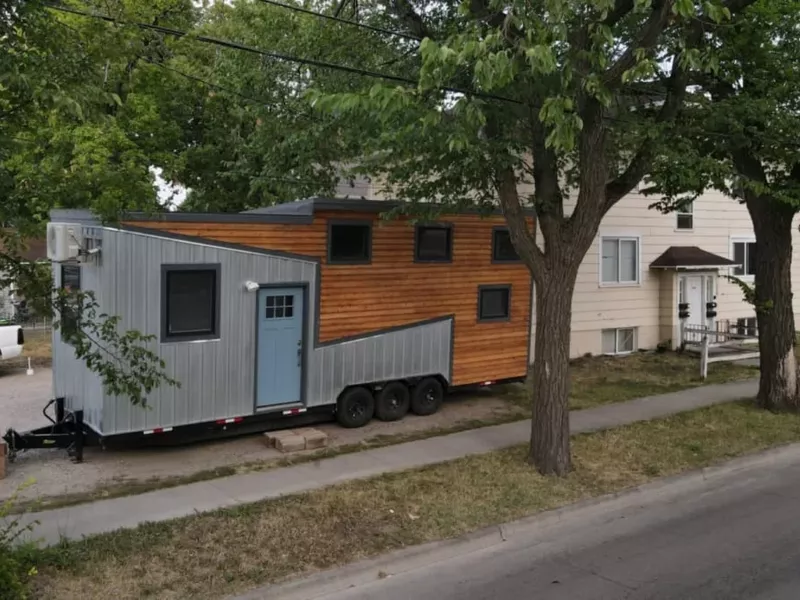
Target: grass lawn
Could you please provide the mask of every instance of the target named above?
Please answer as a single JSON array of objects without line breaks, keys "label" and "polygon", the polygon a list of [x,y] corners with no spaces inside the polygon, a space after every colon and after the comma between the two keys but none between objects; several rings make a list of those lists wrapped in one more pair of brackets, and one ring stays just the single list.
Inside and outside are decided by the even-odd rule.
[{"label": "grass lawn", "polygon": [[712,407],[660,420],[574,437],[574,473],[563,479],[540,477],[526,463],[524,446],[424,468],[340,485],[312,492],[91,538],[35,553],[39,574],[31,587],[35,598],[123,599],[156,596],[160,598],[216,598],[295,575],[331,567],[409,545],[455,536],[472,530],[640,484],[654,478],[692,469],[758,450],[800,440],[800,415],[766,413],[744,403]]},{"label": "grass lawn", "polygon": [[[705,385],[739,381],[758,377],[758,368],[729,362],[714,363],[709,366],[708,377],[704,382],[699,376],[700,366],[698,356],[666,352],[662,353],[643,352],[625,356],[599,356],[576,359],[572,361],[570,369],[571,381],[570,409],[577,410],[649,396],[668,393]],[[521,386],[508,386],[510,395],[520,404],[527,407],[529,403],[527,391]]]}]

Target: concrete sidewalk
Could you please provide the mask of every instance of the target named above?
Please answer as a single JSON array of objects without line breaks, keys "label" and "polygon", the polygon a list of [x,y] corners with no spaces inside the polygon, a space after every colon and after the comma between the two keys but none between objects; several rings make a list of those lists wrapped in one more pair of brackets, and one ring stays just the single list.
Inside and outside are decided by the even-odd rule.
[{"label": "concrete sidewalk", "polygon": [[[144,522],[163,521],[198,513],[315,489],[346,481],[443,462],[474,454],[485,453],[528,441],[530,432],[530,420],[487,427],[354,453],[289,467],[226,477],[130,496],[100,501],[25,515],[23,522],[39,521],[31,537],[52,545],[62,538],[77,539],[87,535],[134,527]],[[756,380],[703,387],[584,410],[571,412],[571,431],[576,433],[600,430],[754,396],[758,393]]]}]

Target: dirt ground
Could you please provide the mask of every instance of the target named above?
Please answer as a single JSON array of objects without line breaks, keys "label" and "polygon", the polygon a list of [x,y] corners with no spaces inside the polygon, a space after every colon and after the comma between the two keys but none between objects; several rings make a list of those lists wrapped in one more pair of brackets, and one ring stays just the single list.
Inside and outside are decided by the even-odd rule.
[{"label": "dirt ground", "polygon": [[[0,481],[0,501],[9,497],[25,482],[33,480],[33,484],[20,492],[20,499],[27,500],[49,498],[67,494],[91,493],[115,485],[187,476],[203,471],[283,458],[287,456],[265,446],[261,435],[251,435],[238,438],[200,443],[180,447],[118,450],[86,449],[83,464],[73,464],[63,450],[39,450],[22,453],[8,467],[7,477]],[[467,395],[453,395],[437,414],[427,417],[409,416],[400,421],[388,423],[375,421],[360,429],[344,429],[332,422],[316,426],[328,433],[331,447],[362,443],[380,436],[406,435],[483,420],[490,421],[519,409],[508,402],[485,393]],[[32,376],[27,376],[24,370],[0,370],[0,431],[12,427],[21,430],[43,426],[46,422],[40,411],[51,396],[51,369],[41,368]]]}]

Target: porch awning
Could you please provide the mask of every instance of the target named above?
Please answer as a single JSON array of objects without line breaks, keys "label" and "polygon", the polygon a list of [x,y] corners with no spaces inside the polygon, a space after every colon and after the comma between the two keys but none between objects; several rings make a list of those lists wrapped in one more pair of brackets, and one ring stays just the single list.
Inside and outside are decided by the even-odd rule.
[{"label": "porch awning", "polygon": [[737,266],[736,262],[727,258],[711,253],[695,246],[673,246],[668,249],[650,264],[650,268],[661,269],[713,269],[726,267]]}]

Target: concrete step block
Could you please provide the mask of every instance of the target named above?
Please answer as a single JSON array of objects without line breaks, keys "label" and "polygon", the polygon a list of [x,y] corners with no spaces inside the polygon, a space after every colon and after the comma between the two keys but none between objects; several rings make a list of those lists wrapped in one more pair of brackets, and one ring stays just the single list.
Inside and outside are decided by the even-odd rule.
[{"label": "concrete step block", "polygon": [[306,440],[303,436],[295,435],[288,436],[284,436],[278,437],[275,441],[275,448],[284,453],[293,452],[303,450],[306,448]]},{"label": "concrete step block", "polygon": [[275,448],[277,440],[284,437],[290,437],[298,434],[293,430],[278,430],[276,431],[270,431],[264,433],[264,441],[267,446],[271,448]]}]

